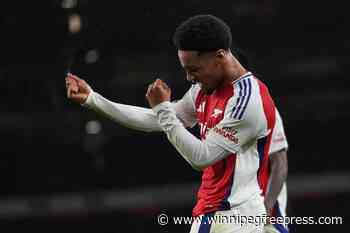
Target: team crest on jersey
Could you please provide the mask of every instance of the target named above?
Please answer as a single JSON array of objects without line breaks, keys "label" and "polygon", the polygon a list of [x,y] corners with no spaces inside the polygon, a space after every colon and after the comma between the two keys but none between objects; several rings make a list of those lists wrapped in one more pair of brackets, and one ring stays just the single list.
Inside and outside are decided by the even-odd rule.
[{"label": "team crest on jersey", "polygon": [[234,129],[230,127],[225,127],[221,128],[215,127],[213,129],[215,133],[216,133],[226,138],[236,144],[238,144],[239,141],[237,137],[236,138],[237,130]]}]

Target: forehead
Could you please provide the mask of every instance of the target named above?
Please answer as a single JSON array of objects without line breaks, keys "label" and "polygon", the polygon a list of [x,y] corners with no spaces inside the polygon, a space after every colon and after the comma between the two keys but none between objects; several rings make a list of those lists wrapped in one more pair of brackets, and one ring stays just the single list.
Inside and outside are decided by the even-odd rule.
[{"label": "forehead", "polygon": [[180,61],[183,67],[184,66],[194,66],[199,65],[199,59],[198,52],[196,51],[188,51],[178,50],[178,56]]},{"label": "forehead", "polygon": [[178,50],[178,56],[182,66],[185,68],[190,67],[198,67],[202,66],[207,65],[215,60],[215,52],[210,52],[200,53],[200,55],[198,51],[188,51]]}]

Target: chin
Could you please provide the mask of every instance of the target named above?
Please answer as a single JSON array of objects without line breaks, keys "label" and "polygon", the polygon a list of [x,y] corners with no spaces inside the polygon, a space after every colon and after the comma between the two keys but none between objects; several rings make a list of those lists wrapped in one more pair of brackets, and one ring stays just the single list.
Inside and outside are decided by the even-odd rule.
[{"label": "chin", "polygon": [[201,88],[204,93],[204,94],[208,95],[212,94],[214,90],[205,88],[201,87],[203,88]]}]

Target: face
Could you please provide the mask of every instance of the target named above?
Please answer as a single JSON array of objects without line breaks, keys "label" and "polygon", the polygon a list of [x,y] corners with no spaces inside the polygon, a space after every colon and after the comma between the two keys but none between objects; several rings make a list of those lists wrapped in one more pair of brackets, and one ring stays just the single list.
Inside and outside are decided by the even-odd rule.
[{"label": "face", "polygon": [[187,80],[194,83],[198,83],[205,94],[210,94],[223,83],[224,80],[223,75],[223,71],[222,66],[220,62],[220,58],[217,52],[211,52],[199,54],[195,51],[185,51],[179,50],[178,54],[180,62],[186,73]]}]

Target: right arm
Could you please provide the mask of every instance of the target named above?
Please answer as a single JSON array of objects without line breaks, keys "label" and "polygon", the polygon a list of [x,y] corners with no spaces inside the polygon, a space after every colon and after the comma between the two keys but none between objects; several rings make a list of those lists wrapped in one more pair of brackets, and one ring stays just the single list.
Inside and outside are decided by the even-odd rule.
[{"label": "right arm", "polygon": [[83,105],[84,106],[95,111],[96,112],[128,128],[146,132],[161,131],[161,129],[153,112],[151,109],[128,105],[117,103],[110,101],[99,94],[93,91],[92,90],[86,101]]},{"label": "right arm", "polygon": [[[93,91],[91,87],[83,80],[69,73],[66,79],[67,93],[68,98],[75,102],[76,102],[126,127],[133,129],[147,132],[156,131],[160,131],[162,130],[152,109],[122,104],[110,101],[99,94]],[[182,121],[185,126],[190,127],[194,126],[196,122],[195,111],[192,102],[192,92],[191,88],[182,99],[172,105],[178,116]]]}]

